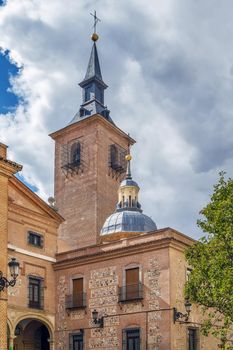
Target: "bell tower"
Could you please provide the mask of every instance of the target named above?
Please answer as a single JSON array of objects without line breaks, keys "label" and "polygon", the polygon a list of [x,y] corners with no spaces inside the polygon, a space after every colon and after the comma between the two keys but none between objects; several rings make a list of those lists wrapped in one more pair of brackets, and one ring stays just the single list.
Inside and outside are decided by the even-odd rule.
[{"label": "bell tower", "polygon": [[61,225],[59,235],[60,242],[59,247],[60,251],[97,244],[99,241],[101,228],[105,220],[113,211],[117,202],[117,191],[119,184],[126,172],[126,162],[125,157],[129,145],[132,145],[135,141],[116,126],[110,116],[110,112],[104,103],[104,92],[107,87],[102,78],[96,43],[99,38],[95,31],[92,37],[93,44],[84,80],[79,84],[82,89],[82,102],[79,110],[68,125],[50,135],[55,141],[55,199],[58,210],[65,220]]}]

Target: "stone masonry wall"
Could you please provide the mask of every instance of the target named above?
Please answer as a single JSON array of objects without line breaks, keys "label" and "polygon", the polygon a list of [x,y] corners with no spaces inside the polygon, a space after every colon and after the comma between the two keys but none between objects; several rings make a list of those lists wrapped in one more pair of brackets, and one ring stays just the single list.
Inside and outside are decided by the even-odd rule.
[{"label": "stone masonry wall", "polygon": [[66,277],[63,275],[59,277],[57,288],[57,302],[58,300],[57,307],[57,322],[56,329],[57,327],[56,344],[56,348],[59,350],[66,350],[66,344],[67,342],[66,337],[67,323],[66,319],[67,313],[66,315],[65,301],[65,297],[67,293],[67,286]]},{"label": "stone masonry wall", "polygon": [[[168,350],[168,340],[169,327],[168,323],[164,318],[163,312],[159,311],[164,292],[161,287],[161,282],[167,269],[163,261],[161,267],[160,258],[161,254],[142,254],[135,256],[131,256],[115,258],[111,262],[107,261],[103,261],[97,264],[86,265],[66,270],[57,271],[58,276],[57,303],[57,350],[65,350],[69,343],[69,334],[84,330],[85,349],[90,350],[111,350],[122,349],[122,330],[128,328],[140,327],[141,331],[141,350],[146,350],[146,341],[148,342],[147,346],[147,350]],[[124,268],[132,263],[138,264],[141,270],[142,282],[144,285],[144,296],[143,300],[132,301],[119,303],[118,298],[119,286],[123,286],[123,278]],[[65,308],[65,295],[70,293],[69,288],[70,280],[76,273],[84,275],[85,292],[87,293],[87,306],[85,310],[81,310],[75,309],[67,311]],[[92,321],[92,312],[94,309],[98,311],[99,317],[104,317],[104,328],[97,327]],[[168,289],[167,281],[165,280],[164,288]],[[163,331],[167,327],[166,332]]]},{"label": "stone masonry wall", "polygon": [[[90,293],[89,306],[92,312],[95,308],[99,313],[100,317],[107,315],[112,315],[117,313],[118,291],[118,281],[117,270],[115,266],[111,266],[101,269],[91,270],[90,275],[89,285]],[[114,317],[107,320],[107,325],[105,321],[105,327],[101,329],[91,329],[91,336],[88,342],[89,344],[89,349],[115,349],[119,348],[119,340],[117,336],[117,326],[119,326],[119,317]],[[92,324],[90,321],[90,327]]]}]

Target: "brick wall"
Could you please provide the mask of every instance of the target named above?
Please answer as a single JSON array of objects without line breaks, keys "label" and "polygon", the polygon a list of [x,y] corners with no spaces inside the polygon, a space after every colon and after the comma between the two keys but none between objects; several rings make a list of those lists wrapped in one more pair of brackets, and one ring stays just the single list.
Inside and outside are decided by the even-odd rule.
[{"label": "brick wall", "polygon": [[[59,212],[66,220],[61,226],[59,232],[59,237],[70,245],[70,249],[94,244],[98,242],[99,234],[101,228],[106,218],[115,210],[115,206],[117,202],[117,191],[119,186],[120,178],[116,179],[109,171],[109,146],[114,143],[119,145],[126,150],[128,147],[129,137],[117,128],[111,125],[106,121],[102,121],[102,117],[94,116],[79,123],[70,126],[59,132],[58,135],[52,136],[56,140],[55,149],[55,197]],[[64,152],[64,146],[72,144],[73,141],[78,139],[81,144],[81,151],[82,165],[77,173],[75,171],[71,172],[62,171],[61,167],[63,163]]]},{"label": "brick wall", "polygon": [[[57,284],[56,339],[56,350],[63,350],[68,349],[69,339],[69,334],[84,330],[85,350],[109,350],[122,349],[123,336],[122,329],[139,327],[141,336],[141,350],[187,350],[187,341],[188,327],[195,327],[200,330],[200,325],[203,321],[202,311],[193,306],[190,318],[191,323],[183,324],[173,322],[173,308],[176,307],[178,311],[185,313],[183,292],[186,278],[186,265],[184,251],[188,245],[194,244],[192,239],[169,228],[149,233],[137,235],[116,241],[107,242],[97,247],[91,247],[57,255],[57,262],[55,268]],[[144,286],[143,300],[123,302],[119,302],[118,295],[118,288],[124,285],[125,281],[124,269],[139,265],[141,281]],[[84,277],[84,290],[87,294],[87,307],[83,309],[73,309],[67,310],[65,304],[65,296],[71,294],[72,278],[77,278],[77,274]],[[217,350],[218,346],[215,338],[211,336],[205,337],[199,332],[199,350]],[[100,316],[104,316],[104,328],[96,328],[92,321],[92,312],[95,308]]]},{"label": "brick wall", "polygon": [[[6,278],[7,272],[7,261],[8,263],[7,254],[7,221],[8,199],[8,177],[3,174],[0,168],[0,270]],[[0,294],[0,316],[1,314],[0,321],[0,350],[7,350],[7,292],[3,290]]]},{"label": "brick wall", "polygon": [[[168,250],[165,249],[157,252],[145,253],[141,252],[136,255],[123,256],[85,265],[77,262],[77,266],[66,270],[57,271],[57,310],[56,314],[57,320],[57,340],[56,349],[60,350],[64,350],[68,348],[69,338],[69,334],[79,329],[84,329],[85,349],[90,350],[96,349],[101,350],[122,349],[122,330],[128,327],[141,327],[142,350],[146,349],[145,344],[147,339],[148,345],[147,350],[154,349],[168,350],[170,345],[169,325],[170,315],[169,311],[159,311],[159,309],[168,307],[170,298],[169,293],[168,262]],[[134,301],[123,303],[118,303],[118,288],[124,284],[124,269],[131,264],[135,264],[140,266],[141,276],[141,280],[144,285],[144,297],[142,301]],[[87,294],[87,308],[84,310],[71,310],[68,312],[65,307],[65,295],[70,294],[71,278],[77,274],[84,276],[84,287]],[[91,312],[95,309],[98,311],[100,316],[109,316],[104,318],[104,329],[96,328],[91,319]]]}]

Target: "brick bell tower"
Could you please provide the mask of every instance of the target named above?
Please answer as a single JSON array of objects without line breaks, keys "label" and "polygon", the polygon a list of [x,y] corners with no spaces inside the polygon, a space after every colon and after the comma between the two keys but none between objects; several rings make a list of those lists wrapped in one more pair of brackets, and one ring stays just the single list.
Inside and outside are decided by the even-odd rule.
[{"label": "brick bell tower", "polygon": [[104,91],[107,87],[102,78],[96,43],[98,36],[95,32],[92,36],[93,44],[85,78],[79,85],[82,89],[82,103],[78,112],[68,125],[50,135],[55,141],[55,200],[60,214],[64,217],[65,221],[60,227],[59,238],[59,251],[92,245],[98,243],[100,231],[106,219],[113,211],[117,202],[117,191],[120,183],[126,171],[126,165],[125,156],[129,146],[136,142],[116,126],[110,116],[110,112],[104,104]]}]

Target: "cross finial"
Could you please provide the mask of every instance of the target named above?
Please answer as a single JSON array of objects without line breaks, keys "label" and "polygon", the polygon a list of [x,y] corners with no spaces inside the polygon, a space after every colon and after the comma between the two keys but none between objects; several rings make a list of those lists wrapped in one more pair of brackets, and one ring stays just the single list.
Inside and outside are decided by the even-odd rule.
[{"label": "cross finial", "polygon": [[94,25],[93,26],[94,30],[94,34],[96,34],[96,27],[97,23],[101,21],[96,15],[96,11],[95,9],[94,14],[90,13],[90,15],[92,15],[94,19]]}]

